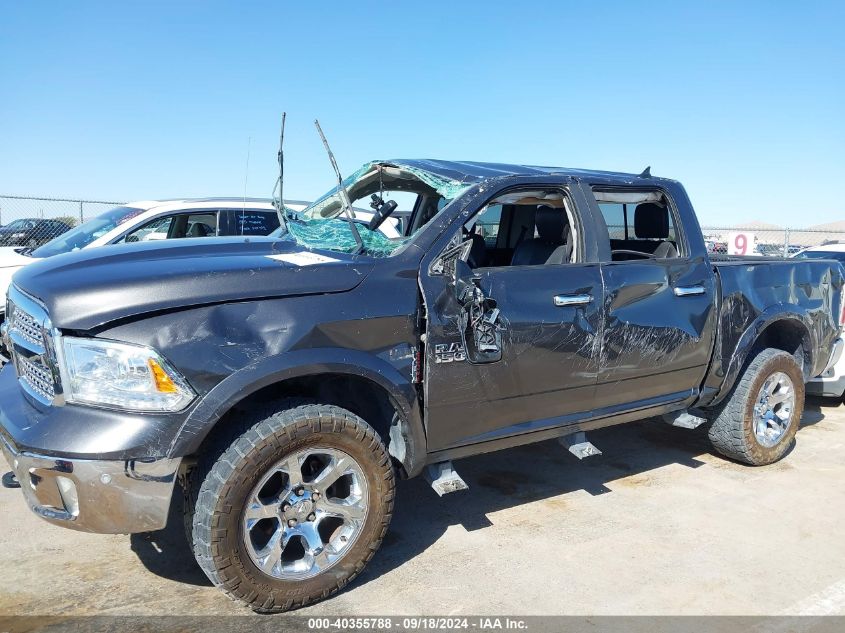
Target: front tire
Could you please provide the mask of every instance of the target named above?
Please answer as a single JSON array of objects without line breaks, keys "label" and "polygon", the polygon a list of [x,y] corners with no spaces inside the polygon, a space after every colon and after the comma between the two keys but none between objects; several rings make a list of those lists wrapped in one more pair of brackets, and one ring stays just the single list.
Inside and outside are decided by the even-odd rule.
[{"label": "front tire", "polygon": [[377,550],[387,530],[392,515],[395,483],[391,459],[377,432],[363,420],[345,409],[327,405],[306,405],[276,412],[259,420],[226,448],[215,462],[196,475],[202,480],[193,510],[192,539],[196,559],[211,581],[233,599],[261,612],[278,612],[300,607],[332,595],[358,575]]},{"label": "front tire", "polygon": [[792,444],[798,428],[804,408],[805,386],[802,369],[794,357],[786,352],[774,349],[763,349],[750,363],[730,395],[716,410],[709,432],[709,439],[716,450],[727,457],[755,466],[772,464],[782,458]]}]

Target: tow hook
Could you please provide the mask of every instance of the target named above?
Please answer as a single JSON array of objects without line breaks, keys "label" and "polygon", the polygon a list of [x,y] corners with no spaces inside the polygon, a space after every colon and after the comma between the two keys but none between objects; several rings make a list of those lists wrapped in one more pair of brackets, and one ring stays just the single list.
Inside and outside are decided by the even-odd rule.
[{"label": "tow hook", "polygon": [[14,472],[10,471],[2,475],[2,486],[5,488],[12,489],[21,488],[20,484]]}]

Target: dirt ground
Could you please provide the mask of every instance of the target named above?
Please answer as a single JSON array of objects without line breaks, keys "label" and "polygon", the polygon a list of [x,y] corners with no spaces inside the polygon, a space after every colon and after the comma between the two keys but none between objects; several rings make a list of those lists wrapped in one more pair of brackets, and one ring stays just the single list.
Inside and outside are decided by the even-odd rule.
[{"label": "dirt ground", "polygon": [[[711,453],[705,434],[650,421],[613,427],[591,434],[591,439],[605,454],[580,462],[554,441],[467,459],[456,464],[471,490],[438,498],[422,479],[400,483],[394,521],[380,552],[354,584],[332,599],[298,612],[304,615],[533,614],[845,614],[845,406],[833,401],[809,400],[794,450],[780,463],[759,469],[732,463]],[[28,512],[19,491],[0,489],[0,615],[61,614],[242,614],[246,611],[213,588],[195,563],[182,534],[181,518],[174,516],[166,531],[132,536],[107,536],[78,533],[49,525]]]}]

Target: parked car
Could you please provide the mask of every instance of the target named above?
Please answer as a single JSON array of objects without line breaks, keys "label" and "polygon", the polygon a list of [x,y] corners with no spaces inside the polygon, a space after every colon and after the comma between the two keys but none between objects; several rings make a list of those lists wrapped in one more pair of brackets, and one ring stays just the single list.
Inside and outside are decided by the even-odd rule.
[{"label": "parked car", "polygon": [[[279,226],[276,210],[269,200],[234,197],[156,201],[137,201],[109,210],[86,222],[62,234],[37,248],[0,248],[0,291],[5,295],[12,276],[19,269],[37,260],[77,250],[127,242],[190,237],[213,237],[237,235],[267,235]],[[295,211],[303,210],[309,203],[300,201],[286,201],[288,208]],[[5,308],[5,304],[0,309],[0,322],[4,318]],[[5,227],[10,229],[20,220]]]},{"label": "parked car", "polygon": [[793,257],[799,259],[826,259],[835,260],[845,264],[845,243],[837,242],[825,244],[818,246],[813,246],[802,249],[795,253]]},{"label": "parked car", "polygon": [[23,218],[15,220],[0,228],[0,246],[25,246],[31,248],[35,248],[72,229],[67,223],[55,219]]},{"label": "parked car", "polygon": [[[695,213],[681,184],[664,178],[556,168],[427,160],[395,160],[367,164],[344,184],[353,203],[387,187],[417,195],[404,234],[391,239],[374,226],[348,221],[337,188],[286,222],[277,236],[262,238],[147,242],[68,254],[29,265],[14,275],[4,333],[15,360],[0,371],[0,447],[13,470],[3,480],[20,488],[31,510],[53,524],[95,533],[144,532],[164,528],[177,479],[186,493],[185,516],[195,557],[213,584],[259,612],[283,611],[323,599],[345,586],[363,569],[385,537],[393,510],[396,478],[425,474],[438,495],[467,488],[452,460],[556,437],[579,459],[598,453],[585,431],[655,416],[684,429],[706,424],[714,450],[749,465],[772,464],[790,450],[803,412],[805,379],[824,373],[840,345],[843,269],[833,261],[774,258],[709,258]],[[626,230],[612,239],[607,228],[621,220]],[[391,211],[391,199],[379,208],[380,219]]]},{"label": "parked car", "polygon": [[[832,366],[828,367],[821,375],[811,379],[806,386],[807,392],[814,395],[839,398],[845,397],[845,356],[840,348],[839,354]],[[831,243],[823,245],[805,248],[793,256],[798,259],[821,259],[838,261],[845,267],[845,243]]]}]

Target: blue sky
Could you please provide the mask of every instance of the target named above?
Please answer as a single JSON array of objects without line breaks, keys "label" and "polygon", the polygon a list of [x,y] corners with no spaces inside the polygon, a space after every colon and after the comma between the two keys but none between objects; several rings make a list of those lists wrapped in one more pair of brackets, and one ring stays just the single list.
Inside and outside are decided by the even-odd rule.
[{"label": "blue sky", "polygon": [[797,227],[845,219],[843,195],[832,195],[845,177],[845,2],[816,2],[369,2],[340,3],[224,2],[7,2],[0,4],[0,193],[119,199],[243,194],[248,139],[252,137],[248,195],[268,196],[273,184],[280,112],[287,109],[286,196],[312,200],[332,184],[332,173],[311,121],[319,117],[345,175],[372,158],[423,157],[556,165],[636,172],[650,164],[654,173],[683,181],[704,223],[734,223],[756,219]]}]

